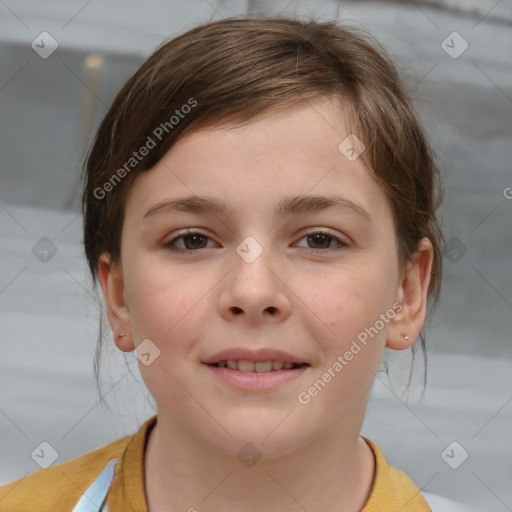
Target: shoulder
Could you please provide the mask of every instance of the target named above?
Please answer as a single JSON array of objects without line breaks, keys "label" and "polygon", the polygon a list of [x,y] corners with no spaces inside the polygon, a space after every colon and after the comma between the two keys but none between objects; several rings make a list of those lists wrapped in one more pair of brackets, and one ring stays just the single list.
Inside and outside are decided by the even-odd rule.
[{"label": "shoulder", "polygon": [[367,443],[370,447],[375,457],[375,471],[374,482],[370,496],[362,512],[375,512],[383,510],[399,510],[402,512],[432,512],[430,506],[421,492],[418,488],[406,474],[394,467],[389,465],[384,456],[376,444],[366,438],[364,438]]},{"label": "shoulder", "polygon": [[36,510],[40,512],[56,512],[72,510],[82,494],[97,477],[109,460],[115,457],[121,458],[133,435],[126,436],[92,451],[65,462],[39,470],[4,486],[0,487],[0,511],[5,512],[32,512]]}]

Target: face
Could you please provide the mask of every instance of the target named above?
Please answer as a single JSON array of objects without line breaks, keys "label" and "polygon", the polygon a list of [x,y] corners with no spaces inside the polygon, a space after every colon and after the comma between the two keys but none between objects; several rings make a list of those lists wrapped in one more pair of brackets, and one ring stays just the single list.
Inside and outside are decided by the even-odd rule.
[{"label": "face", "polygon": [[[350,161],[337,147],[349,135],[337,104],[327,99],[301,104],[242,127],[196,131],[182,138],[153,169],[140,175],[132,187],[125,206],[120,265],[103,274],[102,284],[111,308],[129,335],[116,343],[123,350],[131,350],[145,340],[150,354],[151,365],[139,364],[142,377],[159,408],[190,434],[233,455],[249,440],[270,458],[288,453],[310,441],[346,429],[358,432],[386,339],[400,316],[396,303],[402,300],[392,209],[384,193],[365,168],[361,158]],[[208,366],[205,361],[227,359],[217,353],[233,348],[248,351],[235,359],[249,359],[263,349],[280,351],[286,354],[260,354],[260,361],[285,360],[308,363],[299,369],[249,373]],[[208,209],[182,201],[178,208],[168,202],[192,196],[211,198]],[[226,211],[215,210],[211,205],[223,203]]]}]

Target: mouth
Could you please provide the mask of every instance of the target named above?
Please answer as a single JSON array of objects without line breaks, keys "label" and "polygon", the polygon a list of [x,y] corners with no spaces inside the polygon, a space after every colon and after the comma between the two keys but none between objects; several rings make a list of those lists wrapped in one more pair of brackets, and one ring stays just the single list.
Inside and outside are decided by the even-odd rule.
[{"label": "mouth", "polygon": [[203,362],[204,366],[208,368],[213,378],[219,380],[233,389],[243,393],[270,392],[275,390],[283,386],[290,385],[305,374],[311,366],[309,363],[278,360],[257,361],[244,359],[221,359],[217,361]]},{"label": "mouth", "polygon": [[210,366],[220,368],[226,368],[240,372],[251,373],[266,373],[284,370],[296,370],[304,367],[311,366],[307,363],[296,363],[292,362],[275,360],[263,361],[235,360],[221,360],[214,363],[204,363]]}]

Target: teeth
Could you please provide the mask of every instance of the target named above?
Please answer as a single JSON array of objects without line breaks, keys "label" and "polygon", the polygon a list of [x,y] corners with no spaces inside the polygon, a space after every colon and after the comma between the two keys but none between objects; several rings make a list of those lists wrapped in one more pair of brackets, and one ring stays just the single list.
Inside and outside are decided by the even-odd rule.
[{"label": "teeth", "polygon": [[238,361],[238,370],[244,372],[254,372],[255,365],[254,362],[250,361],[249,361],[242,360]]},{"label": "teeth", "polygon": [[229,360],[225,361],[219,361],[217,364],[218,367],[225,367],[244,372],[250,372],[265,373],[274,370],[291,369],[297,366],[295,363],[279,361],[272,361],[256,362],[244,360]]},{"label": "teeth", "polygon": [[270,372],[272,369],[272,361],[269,361],[265,362],[256,362],[254,365],[255,371],[261,373]]},{"label": "teeth", "polygon": [[281,370],[283,367],[284,363],[281,361],[273,361],[272,364],[272,369],[275,370]]}]

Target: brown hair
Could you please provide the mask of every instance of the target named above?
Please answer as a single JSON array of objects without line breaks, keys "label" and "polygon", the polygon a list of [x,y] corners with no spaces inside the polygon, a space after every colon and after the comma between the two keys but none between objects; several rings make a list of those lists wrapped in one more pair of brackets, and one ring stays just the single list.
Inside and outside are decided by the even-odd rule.
[{"label": "brown hair", "polygon": [[[85,187],[82,199],[85,253],[93,280],[96,284],[99,256],[106,250],[114,261],[119,260],[125,198],[137,175],[153,167],[180,137],[197,128],[245,123],[278,111],[300,101],[324,97],[342,98],[345,118],[352,131],[367,146],[361,157],[380,184],[392,204],[398,241],[398,259],[403,273],[421,238],[429,237],[434,249],[432,275],[428,293],[430,315],[439,299],[444,241],[436,213],[443,197],[443,184],[433,153],[399,75],[390,58],[368,34],[360,29],[344,27],[335,21],[323,22],[283,18],[254,18],[243,16],[208,23],[192,29],[161,45],[128,81],[118,94],[98,130],[84,167]],[[95,360],[95,373],[97,385],[102,333],[100,320],[100,333]],[[139,159],[141,147],[150,147],[150,140],[156,144]],[[420,333],[422,349],[426,357],[424,333]]]}]

